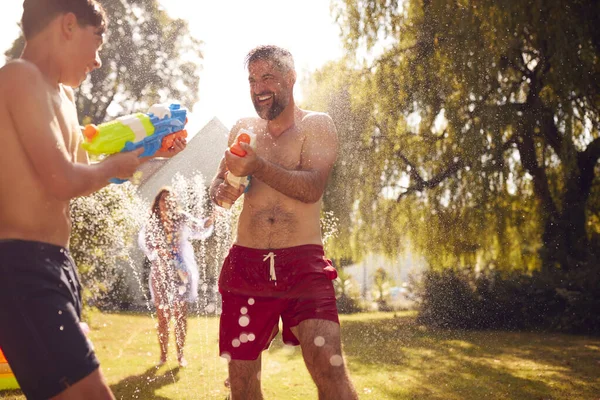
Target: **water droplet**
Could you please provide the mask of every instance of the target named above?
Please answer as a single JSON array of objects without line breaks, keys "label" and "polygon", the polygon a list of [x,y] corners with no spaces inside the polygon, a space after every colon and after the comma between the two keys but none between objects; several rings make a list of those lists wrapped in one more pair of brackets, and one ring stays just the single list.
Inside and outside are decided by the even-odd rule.
[{"label": "water droplet", "polygon": [[58,313],[58,315],[62,315],[62,310],[59,310]]},{"label": "water droplet", "polygon": [[247,316],[243,316],[239,318],[239,325],[243,327],[244,327],[248,326],[250,322],[250,318]]},{"label": "water droplet", "polygon": [[64,330],[64,326],[61,325],[59,328],[62,332]]},{"label": "water droplet", "polygon": [[241,314],[244,315],[248,313],[248,309],[246,307],[242,307],[240,311]]},{"label": "water droplet", "polygon": [[325,339],[321,336],[316,336],[314,340],[314,344],[318,347],[320,347],[324,346],[325,343]]},{"label": "water droplet", "polygon": [[338,367],[343,365],[343,358],[339,355],[333,355],[330,359],[330,364],[333,366]]},{"label": "water droplet", "polygon": [[234,339],[232,342],[232,346],[236,348],[240,346],[241,344],[240,340],[238,339]]},{"label": "water droplet", "polygon": [[250,305],[254,305],[255,303],[255,302],[254,298],[249,298],[248,300],[248,304]]}]

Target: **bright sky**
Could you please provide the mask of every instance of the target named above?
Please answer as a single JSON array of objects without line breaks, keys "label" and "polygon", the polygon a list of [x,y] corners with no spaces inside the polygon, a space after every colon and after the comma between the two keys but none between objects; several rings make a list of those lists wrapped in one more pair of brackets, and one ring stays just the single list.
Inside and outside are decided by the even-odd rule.
[{"label": "bright sky", "polygon": [[[241,117],[256,115],[250,99],[246,72],[243,62],[245,56],[250,49],[261,44],[275,44],[287,48],[293,54],[299,78],[323,65],[327,61],[339,58],[342,54],[342,46],[339,36],[339,28],[334,23],[328,0],[237,0],[221,1],[159,0],[171,16],[188,20],[192,35],[204,42],[203,50],[204,58],[200,78],[199,101],[193,108],[189,126],[189,132],[195,132],[216,115],[229,128]],[[22,12],[22,0],[4,0],[0,17],[0,64],[4,63],[4,51],[9,48],[19,33],[18,23]],[[297,83],[295,96],[300,100],[302,95]]]}]

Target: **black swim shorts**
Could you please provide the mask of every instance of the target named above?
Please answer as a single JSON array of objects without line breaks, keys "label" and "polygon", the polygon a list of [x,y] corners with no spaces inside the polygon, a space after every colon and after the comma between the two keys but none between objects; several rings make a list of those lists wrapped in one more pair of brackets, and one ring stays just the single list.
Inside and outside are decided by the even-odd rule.
[{"label": "black swim shorts", "polygon": [[47,399],[58,394],[95,371],[99,365],[90,343],[80,327],[81,310],[81,287],[74,262],[67,250],[61,247],[44,243],[19,240],[0,240],[0,345],[27,399]]}]

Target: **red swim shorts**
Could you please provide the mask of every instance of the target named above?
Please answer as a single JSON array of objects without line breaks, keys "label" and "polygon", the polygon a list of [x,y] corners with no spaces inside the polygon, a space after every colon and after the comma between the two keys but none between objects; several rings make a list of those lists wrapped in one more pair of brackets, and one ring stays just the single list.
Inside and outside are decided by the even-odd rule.
[{"label": "red swim shorts", "polygon": [[219,342],[220,355],[231,360],[256,360],[263,350],[267,349],[277,332],[280,316],[283,323],[283,340],[285,344],[298,345],[298,340],[290,329],[307,319],[323,319],[339,323],[334,287],[332,281],[336,275],[330,261],[325,258],[322,245],[305,245],[289,248],[271,250],[255,249],[234,245],[230,250],[224,262],[219,279],[219,290],[222,296],[222,309]]}]

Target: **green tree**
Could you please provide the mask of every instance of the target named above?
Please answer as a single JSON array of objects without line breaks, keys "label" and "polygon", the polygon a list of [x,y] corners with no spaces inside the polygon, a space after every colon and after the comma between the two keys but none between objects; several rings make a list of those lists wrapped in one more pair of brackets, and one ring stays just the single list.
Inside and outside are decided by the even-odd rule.
[{"label": "green tree", "polygon": [[[109,22],[104,45],[100,55],[103,62],[103,67],[91,73],[89,77],[76,91],[76,99],[79,118],[82,123],[102,123],[110,116],[147,110],[148,106],[158,102],[173,100],[180,102],[189,108],[197,101],[200,63],[202,58],[201,42],[190,35],[187,22],[169,17],[156,0],[103,0],[102,4],[108,14]],[[24,40],[21,35],[6,53],[8,59],[16,58],[20,55],[24,46]]]},{"label": "green tree", "polygon": [[363,109],[351,115],[371,115],[360,127],[360,143],[367,146],[368,158],[355,157],[353,168],[361,171],[361,179],[349,190],[353,198],[344,200],[358,211],[354,220],[380,229],[362,230],[363,239],[354,240],[355,246],[379,246],[395,242],[398,237],[407,237],[434,266],[476,265],[532,269],[540,267],[568,269],[595,265],[594,251],[598,250],[598,200],[589,196],[598,192],[598,161],[600,157],[600,2],[523,1],[459,0],[335,0],[334,5],[349,54],[375,49],[373,62],[344,75],[354,108],[358,103]]},{"label": "green tree", "polygon": [[389,291],[391,282],[391,279],[387,271],[383,268],[379,267],[375,272],[373,279],[374,290],[376,298],[377,303],[380,305],[380,309],[386,306],[389,295]]},{"label": "green tree", "polygon": [[324,206],[325,214],[335,217],[335,231],[326,242],[327,252],[330,257],[360,259],[366,249],[356,243],[365,237],[373,226],[370,222],[361,219],[357,207],[362,196],[369,188],[361,187],[362,177],[369,166],[369,161],[371,157],[368,139],[364,140],[364,133],[369,125],[369,106],[363,103],[363,97],[354,94],[352,84],[360,79],[360,72],[353,70],[346,61],[330,62],[321,69],[304,78],[302,89],[306,95],[302,105],[304,108],[326,112],[330,115],[336,126],[339,139],[338,157],[324,195]]}]

